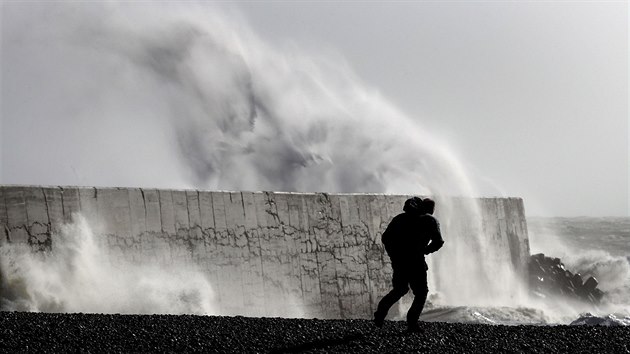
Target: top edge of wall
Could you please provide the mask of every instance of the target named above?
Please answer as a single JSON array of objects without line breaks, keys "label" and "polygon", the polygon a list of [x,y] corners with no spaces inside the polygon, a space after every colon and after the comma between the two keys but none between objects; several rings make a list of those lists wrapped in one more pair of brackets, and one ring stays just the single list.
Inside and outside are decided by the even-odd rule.
[{"label": "top edge of wall", "polygon": [[[141,187],[123,187],[101,186],[84,186],[62,185],[31,185],[9,184],[0,184],[0,188],[41,188],[76,189],[88,189],[111,190],[160,190],[183,191],[210,192],[239,193],[243,192],[250,193],[268,193],[294,195],[313,195],[317,194],[332,195],[346,195],[351,196],[355,195],[376,196],[417,196],[426,197],[426,195],[409,193],[408,194],[388,193],[355,192],[351,193],[321,192],[298,192],[276,191],[233,190],[218,190],[175,188]],[[493,200],[497,199],[514,200],[522,200],[522,197],[498,196],[483,196],[471,197],[447,195],[439,198],[460,199],[470,199]]]}]

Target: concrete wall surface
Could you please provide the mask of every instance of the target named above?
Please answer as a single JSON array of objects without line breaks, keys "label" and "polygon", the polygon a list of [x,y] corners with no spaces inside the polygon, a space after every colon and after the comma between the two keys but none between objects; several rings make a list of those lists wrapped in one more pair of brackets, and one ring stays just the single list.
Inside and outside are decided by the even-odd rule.
[{"label": "concrete wall surface", "polygon": [[[379,237],[393,216],[401,212],[406,196],[375,194],[344,194],[210,191],[122,188],[50,187],[28,186],[0,186],[0,243],[26,243],[36,250],[50,249],[61,226],[72,221],[73,213],[79,212],[96,221],[93,232],[106,242],[112,252],[128,259],[147,259],[167,266],[179,262],[192,263],[202,268],[215,286],[217,300],[227,313],[246,313],[250,315],[283,316],[282,307],[292,301],[300,301],[308,317],[329,318],[371,317],[378,300],[389,290],[391,282],[391,268]],[[523,205],[521,198],[489,198],[477,200],[481,207],[484,233],[502,247],[503,253],[518,271],[523,271],[529,252]],[[444,231],[448,244],[449,229]]]}]

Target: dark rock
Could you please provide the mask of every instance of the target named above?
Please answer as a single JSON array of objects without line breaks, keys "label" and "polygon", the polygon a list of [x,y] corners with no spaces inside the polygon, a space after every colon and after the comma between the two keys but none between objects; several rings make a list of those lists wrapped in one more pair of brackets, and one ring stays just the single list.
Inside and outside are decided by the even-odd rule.
[{"label": "dark rock", "polygon": [[590,293],[597,287],[598,283],[598,281],[593,277],[589,277],[583,286],[584,290],[586,293]]},{"label": "dark rock", "polygon": [[541,263],[545,259],[545,255],[542,253],[537,253],[539,254],[532,255],[531,254],[530,259],[537,262],[537,263]]},{"label": "dark rock", "polygon": [[599,289],[595,288],[591,293],[590,296],[592,296],[598,304],[601,301],[604,295],[604,292]]},{"label": "dark rock", "polygon": [[578,289],[582,287],[583,285],[583,281],[580,274],[578,273],[575,273],[571,279],[571,282],[574,288],[574,289]]},{"label": "dark rock", "polygon": [[603,292],[597,288],[598,283],[596,279],[591,277],[584,283],[580,274],[575,274],[566,268],[559,258],[555,258],[547,257],[543,254],[537,254],[530,257],[530,261],[528,266],[529,272],[529,281],[530,289],[539,295],[548,296],[561,296],[576,299],[594,304],[598,304],[604,296]]}]

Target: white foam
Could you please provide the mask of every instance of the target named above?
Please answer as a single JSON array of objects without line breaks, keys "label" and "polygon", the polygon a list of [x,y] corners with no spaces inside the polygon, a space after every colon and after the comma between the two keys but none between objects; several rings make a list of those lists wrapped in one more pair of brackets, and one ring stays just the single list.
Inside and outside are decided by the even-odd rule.
[{"label": "white foam", "polygon": [[6,290],[12,293],[2,295],[2,310],[57,312],[127,313],[206,314],[219,313],[213,302],[214,294],[211,285],[202,272],[189,264],[178,264],[168,267],[146,261],[138,263],[110,256],[103,239],[96,238],[85,218],[77,213],[73,222],[62,226],[60,233],[55,236],[51,252],[33,253],[24,245],[6,244],[0,247],[2,278],[8,286]]},{"label": "white foam", "polygon": [[595,316],[590,313],[583,314],[577,319],[570,324],[573,325],[578,325],[601,326],[630,326],[630,316],[626,316],[622,318],[618,318],[616,314],[610,314],[606,316],[600,316],[602,317]]}]

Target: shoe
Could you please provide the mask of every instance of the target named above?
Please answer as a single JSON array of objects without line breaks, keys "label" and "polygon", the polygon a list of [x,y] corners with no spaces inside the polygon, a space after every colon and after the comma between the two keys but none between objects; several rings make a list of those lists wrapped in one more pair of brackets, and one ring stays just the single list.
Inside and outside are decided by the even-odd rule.
[{"label": "shoe", "polygon": [[383,328],[382,327],[384,323],[384,317],[379,316],[375,311],[374,316],[373,323],[374,323],[376,327],[381,328]]},{"label": "shoe", "polygon": [[419,333],[423,332],[420,327],[417,323],[413,324],[408,324],[407,331],[409,333]]}]

